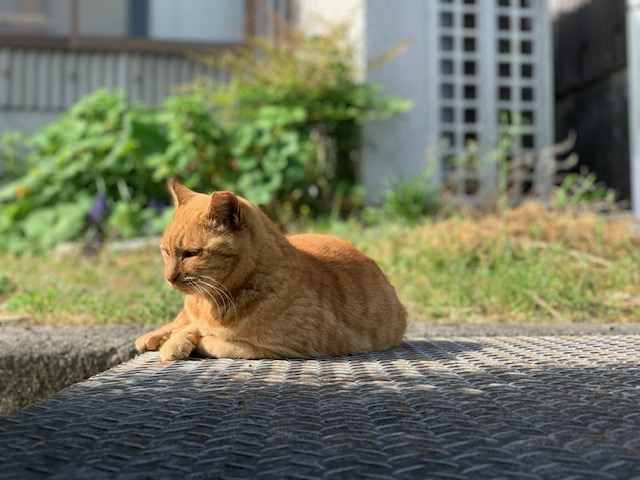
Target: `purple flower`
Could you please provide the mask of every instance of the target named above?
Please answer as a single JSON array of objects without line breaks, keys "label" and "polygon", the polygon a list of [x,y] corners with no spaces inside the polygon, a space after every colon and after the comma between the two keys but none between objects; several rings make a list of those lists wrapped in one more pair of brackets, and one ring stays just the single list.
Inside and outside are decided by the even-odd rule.
[{"label": "purple flower", "polygon": [[150,199],[147,204],[147,207],[150,208],[155,209],[159,215],[162,215],[166,208],[166,204],[159,202],[154,199]]},{"label": "purple flower", "polygon": [[106,196],[100,192],[95,198],[92,204],[89,212],[87,217],[90,224],[97,224],[107,216],[107,211]]}]

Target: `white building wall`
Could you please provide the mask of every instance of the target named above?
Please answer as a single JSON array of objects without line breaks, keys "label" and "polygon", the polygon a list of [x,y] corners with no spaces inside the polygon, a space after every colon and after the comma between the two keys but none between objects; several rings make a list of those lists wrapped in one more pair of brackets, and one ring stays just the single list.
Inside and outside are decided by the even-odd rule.
[{"label": "white building wall", "polygon": [[[457,196],[478,198],[493,193],[496,182],[496,165],[487,165],[478,172],[470,172],[454,160],[467,150],[467,141],[476,141],[480,154],[492,151],[497,144],[501,112],[509,112],[512,122],[531,121],[522,125],[522,137],[515,139],[510,155],[515,158],[537,153],[553,144],[553,99],[550,19],[545,4],[531,1],[506,2],[495,0],[453,0],[449,2],[417,0],[359,0],[318,2],[313,0],[299,0],[302,26],[309,29],[310,18],[315,15],[334,20],[351,21],[353,38],[362,42],[360,62],[365,66],[365,79],[385,85],[384,93],[401,97],[414,103],[411,110],[365,126],[360,179],[367,189],[369,201],[375,201],[390,177],[412,177],[428,169],[434,184],[445,181],[454,186]],[[376,69],[367,68],[368,63],[400,45],[409,45],[404,52]],[[526,180],[532,182],[537,178],[534,171]],[[480,184],[479,191],[468,185]]]},{"label": "white building wall", "polygon": [[345,23],[348,28],[348,40],[354,48],[356,53],[356,68],[360,79],[364,79],[366,74],[365,29],[365,0],[298,0],[296,6],[299,26],[311,35],[320,34],[332,23]]},{"label": "white building wall", "polygon": [[[424,153],[428,140],[427,131],[434,131],[434,126],[426,108],[430,101],[426,87],[428,75],[424,68],[425,60],[422,54],[424,42],[432,40],[434,29],[426,27],[425,22],[433,22],[433,16],[428,15],[432,3],[421,0],[404,0],[394,3],[391,9],[388,0],[297,0],[298,25],[311,34],[322,31],[331,22],[346,22],[349,27],[349,39],[355,47],[357,68],[360,78],[378,82],[386,86],[384,93],[399,96],[414,103],[413,109],[387,120],[369,124],[364,128],[360,180],[367,189],[367,195],[371,202],[382,189],[386,178],[398,176],[411,176],[425,169]],[[406,51],[392,60],[375,69],[369,69],[368,64],[403,43],[411,43]]]},{"label": "white building wall", "polygon": [[[409,43],[408,48],[400,55],[376,69],[368,71],[367,79],[385,85],[384,93],[398,96],[413,102],[412,109],[383,121],[375,122],[365,126],[360,178],[367,190],[367,199],[372,202],[383,189],[387,180],[396,177],[412,177],[427,168],[428,146],[437,143],[436,105],[435,90],[428,87],[436,70],[435,57],[427,55],[427,47],[437,40],[435,18],[432,9],[435,2],[425,2],[421,0],[404,0],[394,3],[393,8],[389,8],[389,2],[382,0],[368,0],[365,17],[366,31],[366,55],[369,60],[378,58],[386,52],[403,43]],[[438,178],[438,165],[431,165],[434,181]]]}]

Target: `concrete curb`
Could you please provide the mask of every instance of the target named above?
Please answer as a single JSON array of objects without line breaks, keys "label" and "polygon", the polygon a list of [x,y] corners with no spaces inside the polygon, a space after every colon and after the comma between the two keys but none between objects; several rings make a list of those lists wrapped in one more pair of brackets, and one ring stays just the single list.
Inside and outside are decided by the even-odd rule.
[{"label": "concrete curb", "polygon": [[46,397],[72,384],[80,381],[132,358],[135,354],[134,339],[150,327],[130,326],[98,326],[0,326],[0,416]]},{"label": "concrete curb", "polygon": [[415,321],[409,323],[406,334],[407,338],[418,337],[436,337],[485,336],[548,336],[569,335],[573,336],[584,335],[640,335],[640,322],[630,323],[580,323],[502,324],[498,323],[490,324],[433,324],[426,321]]}]

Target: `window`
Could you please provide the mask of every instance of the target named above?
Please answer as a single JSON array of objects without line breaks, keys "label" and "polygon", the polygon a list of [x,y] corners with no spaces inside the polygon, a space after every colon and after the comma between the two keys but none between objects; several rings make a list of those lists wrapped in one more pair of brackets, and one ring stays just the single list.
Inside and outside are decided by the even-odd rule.
[{"label": "window", "polygon": [[[241,43],[244,39],[245,4],[236,0],[193,0],[178,2],[174,0],[147,0],[147,12],[141,11],[138,18],[134,17],[130,20],[136,20],[148,26],[147,37],[168,40],[179,40],[213,42],[232,42]],[[98,0],[101,4],[109,3],[113,1]],[[129,5],[136,5],[135,1]]]},{"label": "window", "polygon": [[441,110],[441,119],[443,123],[453,123],[455,119],[454,111],[453,108],[447,107],[442,109]]},{"label": "window", "polygon": [[533,25],[532,18],[528,17],[524,17],[520,19],[520,27],[521,31],[526,32],[531,32],[533,29]]},{"label": "window", "polygon": [[476,51],[476,42],[475,38],[471,37],[465,37],[463,41],[463,48],[465,52],[472,52]]},{"label": "window", "polygon": [[467,123],[476,123],[477,120],[476,115],[476,110],[474,109],[465,109],[464,112],[464,122]]},{"label": "window", "polygon": [[441,42],[441,49],[444,51],[452,51],[454,48],[454,41],[453,37],[449,36],[442,36],[440,40]]},{"label": "window", "polygon": [[464,28],[470,29],[474,29],[476,26],[476,18],[475,14],[465,14],[463,17],[463,24]]},{"label": "window", "polygon": [[476,62],[474,61],[465,61],[463,65],[464,71],[464,75],[467,76],[475,76],[476,74]]},{"label": "window", "polygon": [[22,34],[65,35],[69,34],[69,26],[70,22],[69,9],[69,0],[51,0],[45,4],[39,1],[0,0],[0,16],[3,20],[0,23],[0,33]]},{"label": "window", "polygon": [[502,86],[498,88],[498,96],[499,100],[506,101],[512,100],[511,99],[511,88],[504,86]]},{"label": "window", "polygon": [[533,45],[532,41],[528,40],[522,40],[520,44],[520,52],[523,54],[528,55],[532,54],[533,50]]},{"label": "window", "polygon": [[464,144],[468,146],[470,142],[477,143],[479,138],[477,132],[465,132],[464,137]]},{"label": "window", "polygon": [[450,75],[454,74],[454,64],[452,60],[442,60],[441,63],[441,73],[444,75]]},{"label": "window", "polygon": [[440,21],[440,25],[441,27],[450,28],[454,26],[453,15],[451,12],[442,12],[441,14]]},{"label": "window", "polygon": [[84,46],[91,47],[103,45],[113,48],[141,45],[149,46],[160,41],[164,45],[175,44],[176,49],[184,49],[185,42],[190,45],[235,44],[244,42],[248,30],[252,33],[266,29],[258,20],[275,24],[272,18],[292,19],[292,2],[288,0],[280,2],[269,2],[269,10],[260,2],[249,0],[189,0],[185,1],[165,0],[0,0],[0,36],[11,41],[41,39],[40,44],[46,39],[52,45]]},{"label": "window", "polygon": [[510,41],[507,39],[499,39],[498,42],[498,49],[499,53],[507,54],[511,52],[511,48]]},{"label": "window", "polygon": [[526,125],[533,125],[534,123],[534,112],[530,110],[525,110],[521,112],[521,116],[522,122]]},{"label": "window", "polygon": [[498,17],[498,29],[502,31],[506,31],[510,30],[510,19],[507,15],[502,15]]},{"label": "window", "polygon": [[477,97],[477,93],[476,86],[474,85],[466,85],[465,84],[463,93],[465,99],[469,99],[469,100],[478,98]]},{"label": "window", "polygon": [[450,147],[455,145],[455,133],[450,131],[444,131],[442,134],[442,138],[445,143],[446,147]]},{"label": "window", "polygon": [[445,99],[452,99],[454,96],[454,88],[452,84],[442,84],[441,87],[441,97]]},{"label": "window", "polygon": [[534,136],[530,134],[526,134],[522,136],[521,141],[522,147],[527,149],[531,149],[535,148],[535,145]]}]

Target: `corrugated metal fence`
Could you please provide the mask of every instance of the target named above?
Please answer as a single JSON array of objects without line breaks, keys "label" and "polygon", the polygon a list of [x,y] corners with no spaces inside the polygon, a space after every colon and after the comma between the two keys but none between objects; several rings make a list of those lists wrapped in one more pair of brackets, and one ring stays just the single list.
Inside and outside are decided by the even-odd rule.
[{"label": "corrugated metal fence", "polygon": [[160,103],[171,91],[171,87],[187,82],[199,75],[218,75],[214,69],[184,55],[176,54],[94,51],[16,47],[0,47],[0,111],[4,115],[9,115],[13,112],[59,112],[67,108],[84,96],[99,88],[115,89],[120,88],[126,89],[131,99],[154,105]]}]

